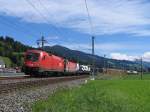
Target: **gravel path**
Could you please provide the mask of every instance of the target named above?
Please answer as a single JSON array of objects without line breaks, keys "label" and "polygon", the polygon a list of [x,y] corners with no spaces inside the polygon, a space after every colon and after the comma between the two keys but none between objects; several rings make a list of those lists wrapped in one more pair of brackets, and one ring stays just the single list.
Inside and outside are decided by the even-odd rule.
[{"label": "gravel path", "polygon": [[84,83],[86,79],[80,79],[76,80],[70,81],[58,83],[56,84],[52,84],[45,86],[31,89],[30,90],[18,91],[11,93],[3,95],[0,95],[0,112],[30,112],[32,111],[31,108],[32,103],[38,100],[42,99],[46,99],[48,96],[50,94],[54,92],[59,88],[65,88],[77,86]]}]

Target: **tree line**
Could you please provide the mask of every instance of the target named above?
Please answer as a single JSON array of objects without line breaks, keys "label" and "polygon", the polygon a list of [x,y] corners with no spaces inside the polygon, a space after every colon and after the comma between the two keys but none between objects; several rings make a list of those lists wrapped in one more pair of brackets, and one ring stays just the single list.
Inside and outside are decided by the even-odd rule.
[{"label": "tree line", "polygon": [[[6,64],[7,67],[9,67],[22,66],[23,62],[23,55],[26,50],[31,48],[32,47],[23,44],[19,42],[14,40],[12,37],[7,36],[3,37],[5,36],[0,36],[0,55],[1,57],[5,57],[6,59],[6,57],[11,60],[11,64],[9,65]],[[9,62],[4,62],[7,63]]]}]

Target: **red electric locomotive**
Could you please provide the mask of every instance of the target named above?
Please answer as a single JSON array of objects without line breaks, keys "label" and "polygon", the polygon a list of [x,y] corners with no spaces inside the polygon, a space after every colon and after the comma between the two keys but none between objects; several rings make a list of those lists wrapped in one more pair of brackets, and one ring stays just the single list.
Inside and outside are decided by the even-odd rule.
[{"label": "red electric locomotive", "polygon": [[79,65],[77,63],[69,61],[61,57],[56,56],[52,54],[48,53],[44,51],[38,50],[28,50],[25,54],[24,71],[27,74],[34,75],[32,74],[38,75],[36,74],[48,75],[50,73],[76,73],[78,71],[79,67]]}]

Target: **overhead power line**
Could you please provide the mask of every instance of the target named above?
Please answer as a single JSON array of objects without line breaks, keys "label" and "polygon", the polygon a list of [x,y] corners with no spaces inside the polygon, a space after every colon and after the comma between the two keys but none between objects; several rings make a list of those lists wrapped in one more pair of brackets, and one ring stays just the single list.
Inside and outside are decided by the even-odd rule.
[{"label": "overhead power line", "polygon": [[[49,10],[48,9],[41,1],[42,0],[38,0],[39,3],[42,8],[43,6],[43,8],[47,13],[48,14],[49,14]],[[58,30],[58,28],[57,27],[52,25],[56,31],[60,34],[62,33]],[[46,21],[49,22],[49,20],[47,20],[47,19],[43,14],[44,18],[46,18]]]},{"label": "overhead power line", "polygon": [[42,0],[38,0],[38,1],[45,11],[46,10],[48,12],[49,12],[48,8],[40,1]]},{"label": "overhead power line", "polygon": [[86,12],[87,10],[88,19],[90,27],[91,32],[91,36],[94,36],[94,33],[93,30],[94,32],[93,27],[92,21],[89,10],[87,3],[87,0],[85,0]]},{"label": "overhead power line", "polygon": [[[43,2],[42,0],[37,0],[38,3],[39,3],[39,5],[42,7],[43,10],[44,10],[46,13],[49,14],[49,10],[48,7]],[[61,30],[58,27],[52,25],[55,29],[57,31],[57,35],[59,33],[62,36],[63,34],[62,33]],[[71,37],[70,33],[68,31],[65,30],[62,32],[65,33],[65,35],[67,35],[68,37]],[[47,22],[49,22],[48,19],[45,16],[44,14],[42,14],[44,16],[44,18],[46,18]],[[65,43],[67,41],[61,40],[61,43]],[[37,11],[40,11],[37,9],[37,7],[35,7],[35,5],[34,6],[35,7],[34,9]],[[56,23],[57,26],[57,23]],[[36,9],[35,8],[36,8]],[[36,9],[37,9],[37,10]],[[41,12],[40,12],[41,13]],[[41,15],[41,14],[40,14]],[[57,42],[58,42],[58,41]]]},{"label": "overhead power line", "polygon": [[51,24],[47,18],[48,17],[44,17],[46,16],[41,12],[40,11],[30,0],[26,0],[29,5],[36,11],[39,16],[43,18],[45,22],[49,23],[57,33],[58,34],[60,34],[60,30],[59,32],[58,28]]},{"label": "overhead power line", "polygon": [[[49,14],[49,10],[47,6],[41,1],[43,0],[38,0],[38,1],[41,6],[41,8],[42,6],[46,13],[47,11],[47,14]],[[69,32],[65,30],[62,31],[66,33],[64,34],[67,35],[68,37],[72,37],[71,36]],[[58,31],[62,34],[60,30]],[[65,41],[61,43],[67,42]],[[58,29],[57,26],[56,28]],[[56,25],[57,25],[57,24],[56,23]]]}]

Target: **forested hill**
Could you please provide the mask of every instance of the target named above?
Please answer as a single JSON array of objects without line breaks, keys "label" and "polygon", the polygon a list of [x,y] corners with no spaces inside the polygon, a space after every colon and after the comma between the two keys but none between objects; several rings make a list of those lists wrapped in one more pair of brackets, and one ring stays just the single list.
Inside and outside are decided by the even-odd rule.
[{"label": "forested hill", "polygon": [[19,42],[14,40],[12,37],[6,36],[7,37],[0,36],[0,59],[3,59],[5,62],[7,67],[16,66],[21,66],[23,62],[23,52],[27,51],[25,50],[32,48]]}]

